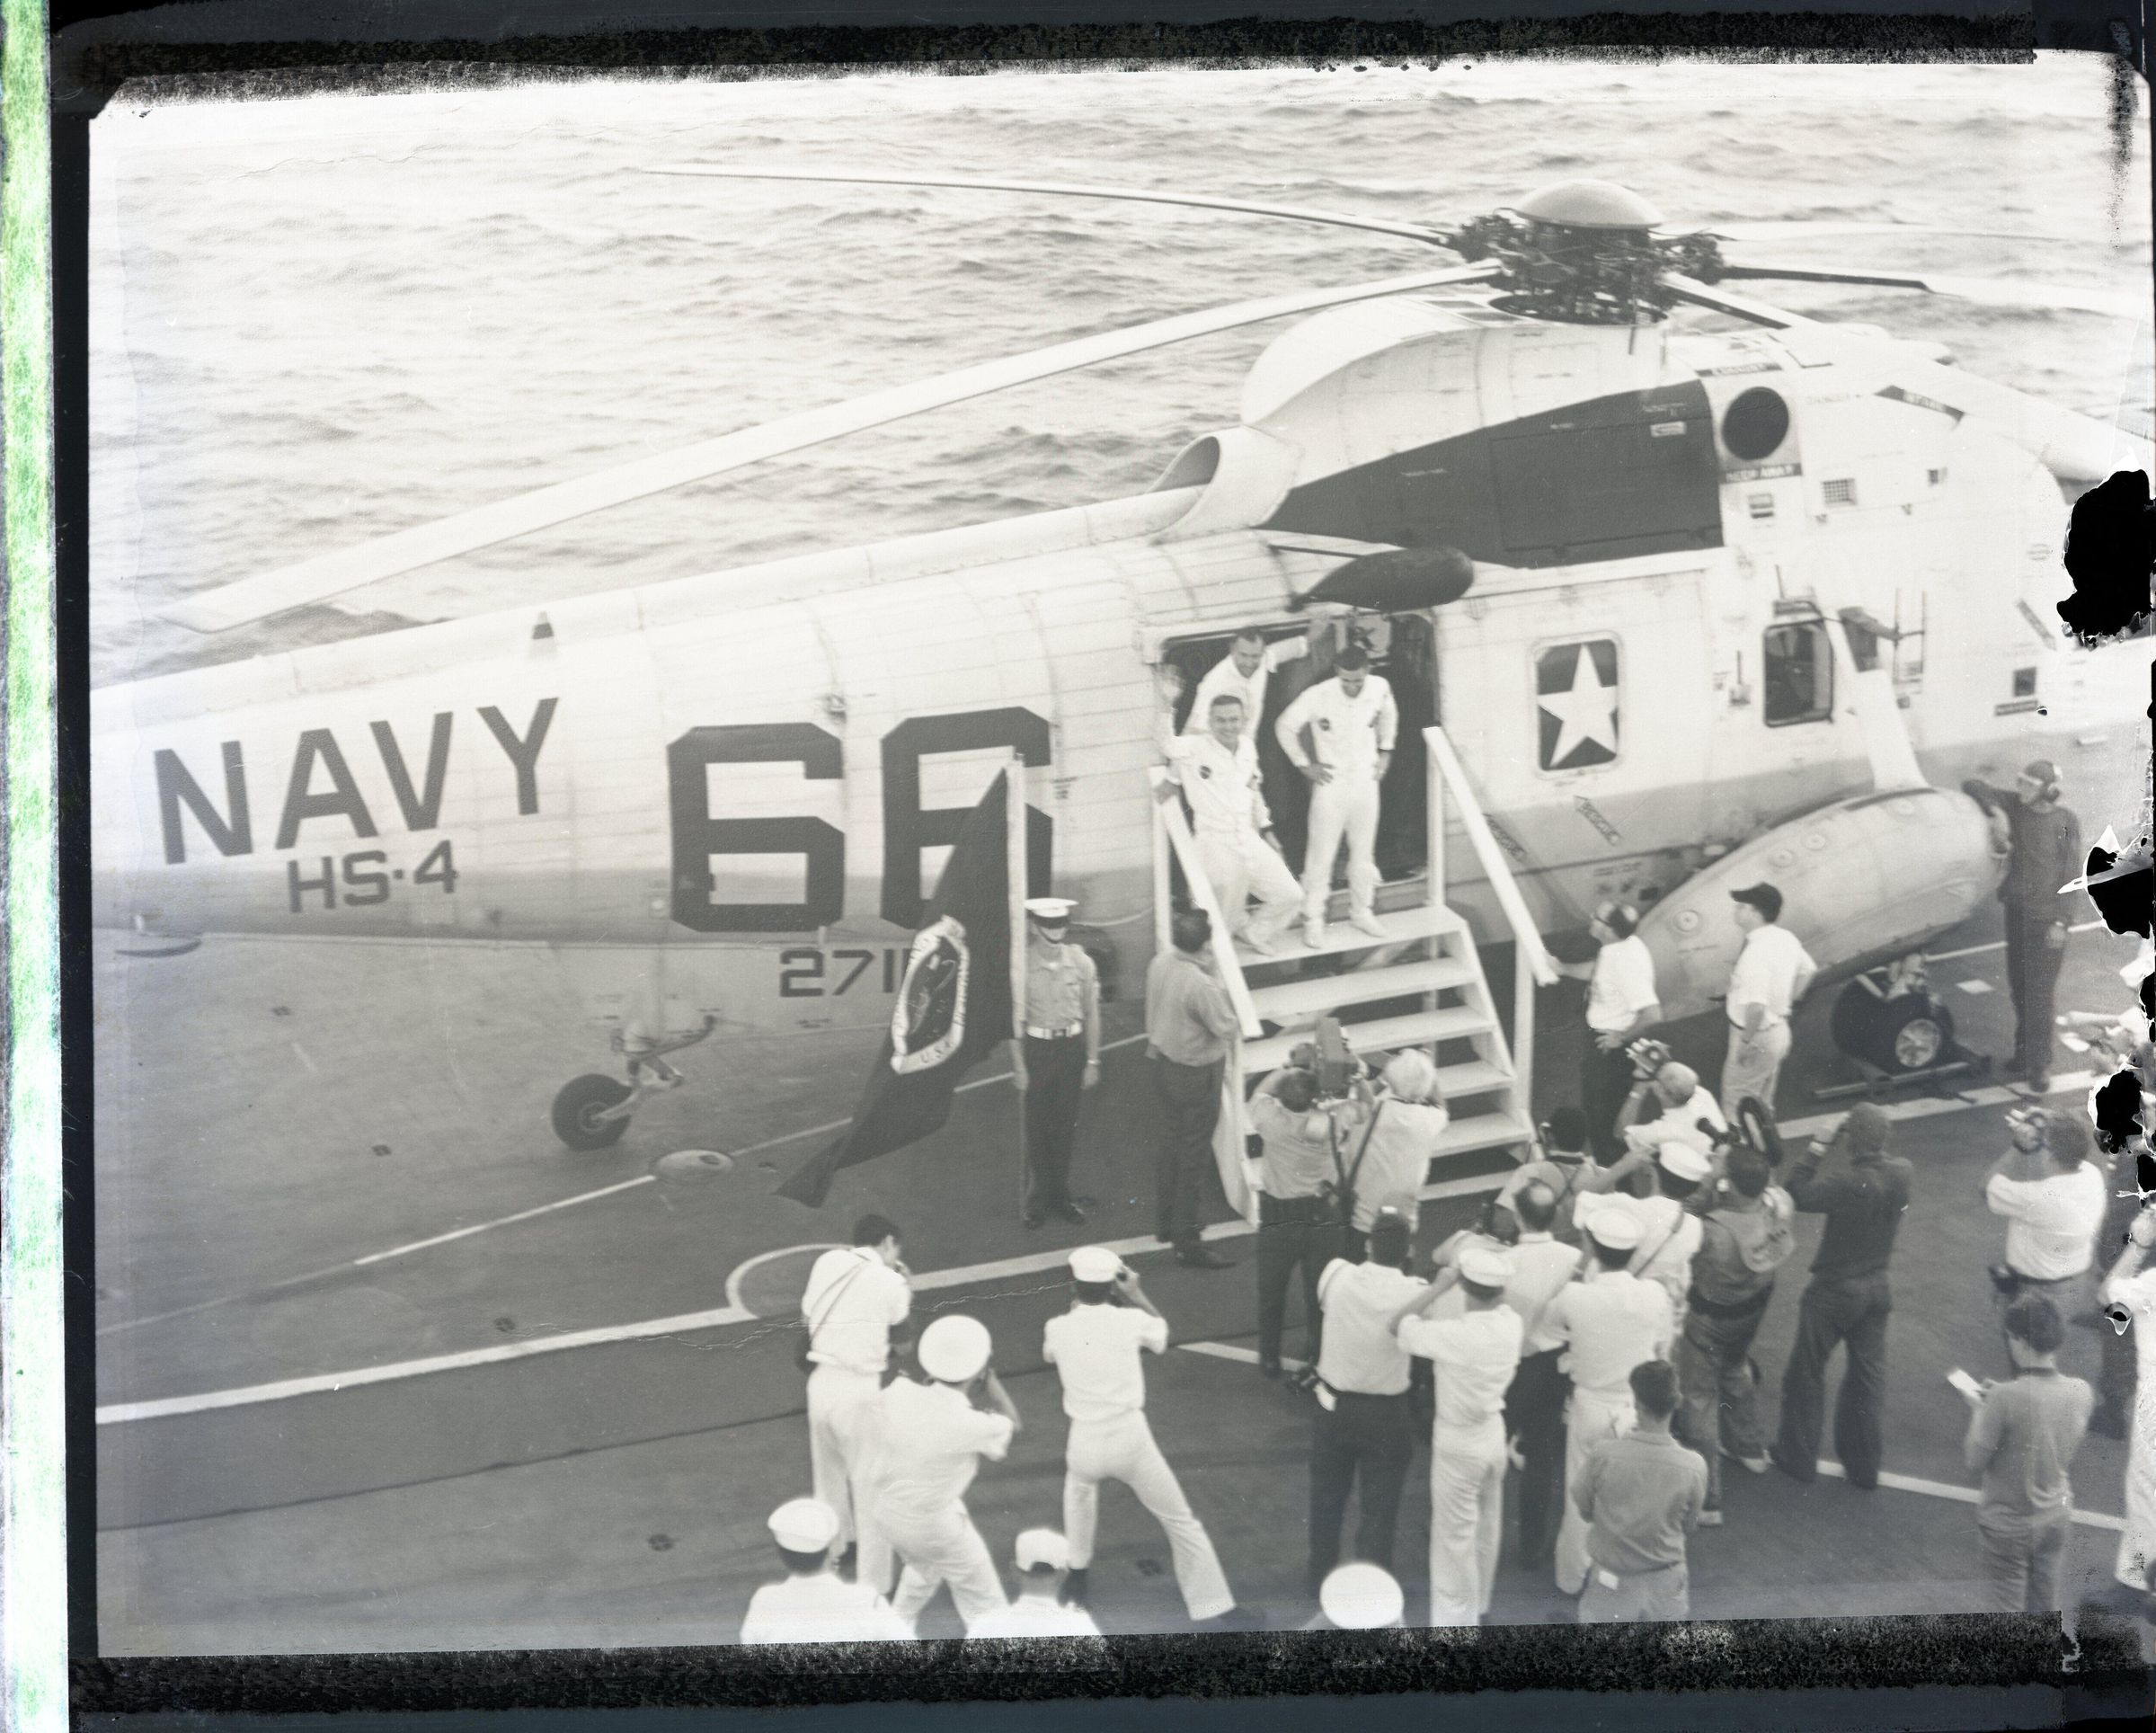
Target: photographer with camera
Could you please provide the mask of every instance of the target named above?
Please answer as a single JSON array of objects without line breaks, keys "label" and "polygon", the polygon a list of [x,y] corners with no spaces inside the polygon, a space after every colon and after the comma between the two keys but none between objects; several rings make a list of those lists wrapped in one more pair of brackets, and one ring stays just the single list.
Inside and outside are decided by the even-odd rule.
[{"label": "photographer with camera", "polygon": [[1551,1194],[1553,1213],[1548,1230],[1555,1241],[1575,1244],[1574,1207],[1578,1186],[1591,1167],[1587,1153],[1586,1117],[1576,1106],[1560,1106],[1539,1127],[1539,1153],[1508,1175],[1495,1201],[1518,1216],[1517,1198],[1530,1186],[1540,1186]]},{"label": "photographer with camera", "polygon": [[1656,1107],[1656,1115],[1626,1126],[1621,1133],[1627,1151],[1653,1152],[1673,1142],[1690,1144],[1703,1153],[1711,1153],[1730,1127],[1721,1105],[1703,1085],[1695,1070],[1672,1059],[1655,1068],[1646,1099]]},{"label": "photographer with camera", "polygon": [[2094,1306],[2095,1247],[2108,1205],[2104,1173],[2091,1160],[2088,1128],[2071,1115],[2028,1106],[2006,1115],[2012,1147],[1989,1169],[1983,1188],[1987,1208],[2007,1220],[2004,1261],[1990,1270],[1995,1292],[2008,1302],[2024,1293],[2039,1293],[2049,1299],[2065,1321],[2089,1313]]},{"label": "photographer with camera", "polygon": [[1144,1411],[1145,1384],[1141,1354],[1165,1354],[1169,1342],[1167,1322],[1131,1270],[1111,1250],[1087,1246],[1069,1255],[1074,1297],[1069,1311],[1047,1322],[1043,1356],[1058,1373],[1069,1427],[1062,1502],[1069,1569],[1065,1597],[1082,1605],[1088,1596],[1087,1575],[1096,1539],[1100,1481],[1122,1480],[1165,1531],[1187,1614],[1194,1623],[1223,1620],[1236,1606],[1212,1544],[1156,1442]]},{"label": "photographer with camera", "polygon": [[981,1460],[1002,1461],[1021,1425],[1016,1409],[989,1364],[993,1341],[987,1328],[971,1316],[950,1314],[935,1320],[920,1335],[918,1358],[929,1383],[900,1379],[883,1391],[882,1450],[876,1471],[873,1518],[904,1564],[892,1606],[910,1631],[940,1586],[948,1585],[958,1613],[969,1630],[983,1616],[1007,1605],[996,1566],[963,1502]]},{"label": "photographer with camera", "polygon": [[[1436,1065],[1425,1052],[1412,1050],[1394,1054],[1385,1064],[1378,1091],[1365,1098],[1370,1115],[1353,1143],[1354,1153],[1342,1181],[1349,1217],[1344,1255],[1355,1260],[1363,1257],[1364,1241],[1381,1209],[1393,1208],[1406,1215],[1412,1230],[1419,1213],[1419,1196],[1451,1118],[1439,1090]],[[1348,1125],[1341,1126],[1344,1142],[1349,1138]]]},{"label": "photographer with camera", "polygon": [[1690,1264],[1702,1239],[1700,1222],[1689,1208],[1712,1171],[1709,1160],[1690,1142],[1670,1142],[1652,1151],[1637,1147],[1606,1173],[1615,1188],[1637,1174],[1646,1180],[1644,1195],[1618,1199],[1607,1192],[1586,1192],[1575,1204],[1575,1219],[1591,1231],[1601,1211],[1613,1207],[1629,1208],[1643,1224],[1643,1239],[1629,1266],[1631,1273],[1661,1287],[1670,1299],[1673,1326],[1681,1326],[1690,1284]]},{"label": "photographer with camera", "polygon": [[1299,1270],[1309,1363],[1316,1364],[1322,1330],[1318,1289],[1319,1273],[1338,1249],[1339,1210],[1332,1190],[1335,1178],[1337,1132],[1333,1111],[1345,1103],[1321,1104],[1315,1049],[1306,1044],[1291,1052],[1289,1064],[1265,1077],[1249,1101],[1247,1112],[1262,1150],[1258,1163],[1259,1217],[1255,1261],[1260,1371],[1267,1378],[1280,1377],[1288,1290]]}]

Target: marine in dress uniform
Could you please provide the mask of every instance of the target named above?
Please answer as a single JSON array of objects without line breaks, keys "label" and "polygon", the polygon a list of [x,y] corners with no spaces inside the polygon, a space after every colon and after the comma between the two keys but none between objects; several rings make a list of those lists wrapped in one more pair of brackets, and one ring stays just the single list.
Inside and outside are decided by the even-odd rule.
[{"label": "marine in dress uniform", "polygon": [[[1635,1366],[1666,1356],[1675,1335],[1668,1295],[1661,1286],[1635,1275],[1628,1266],[1645,1240],[1646,1226],[1634,1206],[1619,1200],[1597,1211],[1586,1227],[1587,1254],[1584,1276],[1553,1297],[1543,1314],[1548,1335],[1564,1349],[1562,1367],[1573,1384],[1566,1409],[1565,1485],[1574,1489],[1594,1445],[1628,1432],[1637,1418],[1630,1377]],[[1566,1497],[1554,1551],[1556,1584],[1566,1594],[1581,1593],[1588,1572],[1587,1522],[1575,1497]]]},{"label": "marine in dress uniform", "polygon": [[1233,938],[1261,955],[1268,955],[1293,914],[1300,893],[1281,855],[1262,787],[1262,774],[1255,748],[1247,731],[1249,719],[1238,698],[1224,693],[1211,702],[1207,733],[1179,736],[1167,742],[1167,779],[1161,787],[1164,799],[1179,787],[1189,806],[1196,850]]},{"label": "marine in dress uniform", "polygon": [[1347,845],[1351,926],[1371,937],[1384,937],[1372,906],[1379,878],[1373,852],[1380,817],[1380,787],[1395,750],[1399,715],[1389,683],[1371,671],[1368,652],[1352,644],[1336,659],[1335,676],[1308,688],[1280,715],[1275,734],[1292,764],[1313,784],[1302,883],[1305,943],[1314,949],[1322,946],[1335,859],[1344,837]]},{"label": "marine in dress uniform", "polygon": [[911,1299],[897,1226],[881,1215],[866,1214],[856,1222],[852,1247],[824,1251],[812,1266],[802,1301],[802,1316],[809,1335],[806,1400],[815,1496],[838,1514],[839,1551],[858,1544],[856,1577],[879,1592],[889,1591],[892,1567],[890,1550],[873,1517],[869,1489],[879,1443],[883,1375],[888,1366],[892,1332],[908,1324]]},{"label": "marine in dress uniform", "polygon": [[743,1644],[818,1643],[905,1640],[911,1634],[882,1595],[865,1583],[849,1583],[829,1569],[829,1550],[839,1532],[839,1515],[828,1504],[814,1498],[794,1498],[776,1509],[767,1523],[787,1575],[783,1580],[759,1587],[751,1597],[739,1638]]},{"label": "marine in dress uniform", "polygon": [[1062,1504],[1073,1598],[1083,1601],[1096,1537],[1100,1482],[1110,1478],[1125,1483],[1167,1533],[1179,1589],[1193,1622],[1220,1619],[1236,1606],[1212,1544],[1154,1438],[1144,1413],[1145,1386],[1140,1353],[1164,1354],[1168,1345],[1167,1324],[1132,1272],[1114,1254],[1099,1248],[1079,1248],[1069,1259],[1077,1295],[1070,1309],[1044,1327],[1043,1356],[1058,1372],[1069,1426]]},{"label": "marine in dress uniform", "polygon": [[1743,1098],[1756,1098],[1771,1115],[1779,1071],[1790,1046],[1789,1014],[1816,974],[1816,965],[1794,933],[1778,924],[1784,900],[1776,886],[1763,883],[1733,892],[1737,924],[1746,934],[1726,991],[1726,1009],[1731,1027],[1720,1091],[1724,1111],[1735,1116]]},{"label": "marine in dress uniform", "polygon": [[1076,905],[1068,899],[1043,897],[1027,900],[1028,934],[1025,979],[1025,1134],[1030,1186],[1023,1220],[1027,1229],[1038,1228],[1051,1215],[1078,1225],[1087,1220],[1070,1195],[1069,1177],[1081,1098],[1100,1080],[1100,1002],[1097,967],[1083,947],[1067,941],[1069,917]]},{"label": "marine in dress uniform", "polygon": [[1460,1315],[1439,1319],[1415,1315],[1435,1303],[1451,1284],[1443,1278],[1397,1313],[1398,1342],[1411,1354],[1432,1360],[1435,1369],[1435,1406],[1431,1443],[1430,1623],[1434,1626],[1476,1625],[1489,1610],[1502,1532],[1503,1490],[1509,1461],[1503,1404],[1521,1359],[1525,1330],[1520,1316],[1504,1302],[1504,1292],[1516,1272],[1513,1254],[1500,1248],[1473,1244],[1460,1251],[1455,1271],[1468,1304]]},{"label": "marine in dress uniform", "polygon": [[2059,894],[2061,888],[2086,872],[2078,816],[2060,804],[2060,769],[2049,760],[2030,761],[2010,792],[1973,778],[1962,789],[1993,812],[2003,812],[2010,830],[2010,853],[1999,895],[2005,911],[2006,966],[2016,1018],[2015,1050],[2008,1069],[2027,1076],[2031,1088],[2040,1093],[2048,1087],[2052,1060],[2056,984],[2069,933],[2068,908]]},{"label": "marine in dress uniform", "polygon": [[1205,733],[1211,727],[1210,707],[1214,698],[1226,694],[1240,700],[1246,729],[1254,733],[1262,722],[1271,674],[1286,662],[1308,656],[1310,645],[1307,634],[1268,643],[1259,631],[1250,630],[1238,633],[1231,642],[1228,654],[1202,677],[1181,732],[1186,735]]},{"label": "marine in dress uniform", "polygon": [[1007,1605],[994,1562],[963,1503],[981,1460],[1002,1461],[1018,1427],[1017,1410],[988,1364],[992,1343],[985,1325],[963,1314],[945,1314],[921,1333],[918,1359],[932,1383],[899,1380],[883,1391],[883,1447],[876,1478],[875,1520],[904,1563],[892,1609],[910,1630],[940,1586],[948,1586],[960,1617],[969,1631],[980,1618]]}]

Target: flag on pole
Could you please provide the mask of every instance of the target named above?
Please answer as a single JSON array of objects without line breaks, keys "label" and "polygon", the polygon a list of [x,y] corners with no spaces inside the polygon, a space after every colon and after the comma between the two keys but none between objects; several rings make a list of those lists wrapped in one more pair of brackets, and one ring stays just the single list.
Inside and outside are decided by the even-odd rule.
[{"label": "flag on pole", "polygon": [[837,1172],[915,1142],[947,1123],[953,1090],[967,1071],[1012,1035],[1014,1012],[1012,946],[1022,928],[1014,912],[1025,895],[1024,879],[1013,884],[1006,772],[998,777],[963,823],[910,948],[893,1011],[848,1129],[779,1186],[776,1194],[820,1208]]}]

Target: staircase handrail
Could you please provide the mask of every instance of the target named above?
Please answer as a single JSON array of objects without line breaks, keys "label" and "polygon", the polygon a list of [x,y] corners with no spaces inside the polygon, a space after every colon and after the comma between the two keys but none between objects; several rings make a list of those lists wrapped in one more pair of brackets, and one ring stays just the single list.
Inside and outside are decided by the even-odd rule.
[{"label": "staircase handrail", "polygon": [[1552,985],[1560,978],[1555,961],[1545,947],[1510,867],[1493,834],[1459,757],[1442,725],[1432,725],[1424,731],[1425,745],[1439,766],[1454,800],[1461,824],[1536,983]]},{"label": "staircase handrail", "polygon": [[1154,795],[1156,835],[1165,836],[1176,860],[1181,864],[1191,898],[1210,918],[1215,939],[1213,949],[1216,964],[1246,1039],[1260,1038],[1263,1029],[1236,953],[1232,932],[1198,855],[1193,836],[1179,797],[1162,797],[1163,786],[1171,786],[1162,766],[1149,767],[1149,780]]}]

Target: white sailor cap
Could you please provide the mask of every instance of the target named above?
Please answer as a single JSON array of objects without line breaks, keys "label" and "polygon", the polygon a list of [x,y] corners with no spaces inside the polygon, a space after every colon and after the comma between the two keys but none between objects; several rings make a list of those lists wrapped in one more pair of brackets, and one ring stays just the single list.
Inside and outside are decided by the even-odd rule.
[{"label": "white sailor cap", "polygon": [[1459,1266],[1462,1278],[1484,1287],[1503,1288],[1515,1274],[1515,1260],[1509,1251],[1497,1247],[1469,1244],[1459,1255]]},{"label": "white sailor cap", "polygon": [[1398,1582],[1384,1568],[1369,1562],[1353,1562],[1337,1567],[1325,1577],[1319,1591],[1320,1608],[1327,1620],[1337,1628],[1352,1630],[1376,1629],[1399,1625],[1404,1609],[1404,1594]]},{"label": "white sailor cap", "polygon": [[1123,1268],[1122,1259],[1112,1251],[1097,1247],[1080,1247],[1069,1255],[1069,1265],[1074,1280],[1087,1283],[1113,1283]]},{"label": "white sailor cap", "polygon": [[963,1383],[977,1376],[989,1363],[992,1341],[988,1328],[971,1316],[954,1314],[936,1319],[923,1330],[917,1348],[921,1367],[931,1378],[943,1382]]},{"label": "white sailor cap", "polygon": [[1064,1569],[1069,1568],[1069,1544],[1064,1534],[1051,1529],[1034,1528],[1020,1532],[1015,1542],[1015,1562],[1019,1570],[1027,1571],[1038,1569]]},{"label": "white sailor cap", "polygon": [[1068,919],[1077,906],[1075,900],[1049,896],[1028,898],[1024,905],[1027,913],[1036,919],[1051,923]]},{"label": "white sailor cap", "polygon": [[1645,1223],[1636,1210],[1623,1204],[1613,1204],[1592,1213],[1585,1222],[1588,1232],[1598,1243],[1612,1250],[1633,1250],[1640,1245],[1645,1236]]},{"label": "white sailor cap", "polygon": [[777,1545],[792,1552],[814,1553],[827,1550],[840,1530],[839,1515],[830,1506],[814,1497],[796,1497],[778,1506],[768,1518],[768,1527]]},{"label": "white sailor cap", "polygon": [[1676,1178],[1696,1182],[1704,1180],[1711,1171],[1711,1163],[1707,1155],[1692,1144],[1674,1140],[1659,1144],[1656,1160],[1664,1170]]}]

